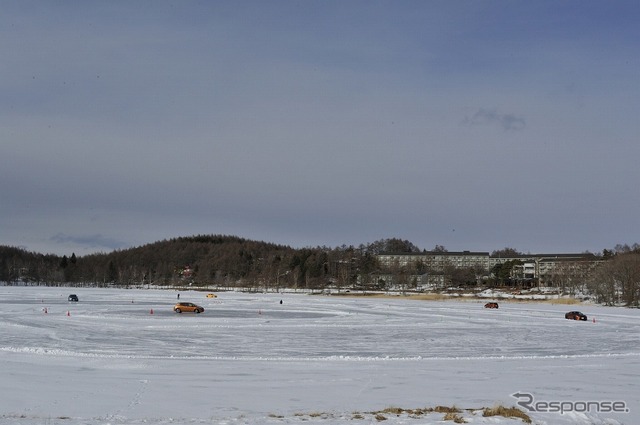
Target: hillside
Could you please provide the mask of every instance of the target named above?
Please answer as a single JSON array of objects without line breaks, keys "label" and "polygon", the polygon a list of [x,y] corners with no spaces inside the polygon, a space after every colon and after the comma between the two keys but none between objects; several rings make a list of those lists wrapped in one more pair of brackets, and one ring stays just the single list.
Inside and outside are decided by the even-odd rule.
[{"label": "hillside", "polygon": [[77,257],[73,254],[61,257],[30,252],[14,247],[0,247],[0,281],[16,281],[56,283],[86,283],[101,284],[112,283],[125,285],[142,283],[151,285],[184,284],[245,285],[249,286],[272,285],[302,286],[311,288],[324,286],[330,281],[341,281],[344,285],[353,279],[357,271],[367,273],[375,269],[373,254],[384,250],[405,251],[411,252],[418,249],[410,242],[397,239],[387,239],[356,248],[344,246],[337,248],[322,247],[295,249],[287,246],[224,235],[197,235],[160,241],[128,249]]}]

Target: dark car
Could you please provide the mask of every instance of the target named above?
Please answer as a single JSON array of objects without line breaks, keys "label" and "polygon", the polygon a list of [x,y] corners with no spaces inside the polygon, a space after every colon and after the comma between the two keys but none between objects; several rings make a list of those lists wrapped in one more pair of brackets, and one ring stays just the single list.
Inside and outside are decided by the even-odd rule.
[{"label": "dark car", "polygon": [[577,320],[586,321],[588,317],[584,314],[578,311],[572,311],[565,314],[565,318],[571,320]]},{"label": "dark car", "polygon": [[195,304],[188,302],[182,302],[175,304],[174,309],[175,313],[189,312],[200,313],[204,312],[204,308]]},{"label": "dark car", "polygon": [[498,303],[496,302],[491,302],[487,303],[483,306],[486,308],[498,309],[499,307]]},{"label": "dark car", "polygon": [[79,300],[77,295],[75,294],[70,294],[68,297],[68,301],[73,302],[78,302]]}]

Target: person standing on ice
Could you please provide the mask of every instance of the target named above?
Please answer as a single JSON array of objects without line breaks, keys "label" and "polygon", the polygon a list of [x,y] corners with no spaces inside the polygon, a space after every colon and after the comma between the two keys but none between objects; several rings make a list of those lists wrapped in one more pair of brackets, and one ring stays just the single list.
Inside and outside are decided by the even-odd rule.
[{"label": "person standing on ice", "polygon": [[178,301],[180,299],[180,295],[178,292],[177,297]]}]

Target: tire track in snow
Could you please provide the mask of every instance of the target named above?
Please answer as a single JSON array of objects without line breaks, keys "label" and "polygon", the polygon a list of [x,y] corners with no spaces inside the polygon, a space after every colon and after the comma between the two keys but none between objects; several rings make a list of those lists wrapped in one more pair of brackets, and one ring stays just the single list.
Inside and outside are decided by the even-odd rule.
[{"label": "tire track in snow", "polygon": [[148,380],[144,379],[138,381],[138,387],[133,397],[128,404],[115,412],[107,414],[104,418],[108,421],[114,420],[119,421],[126,420],[128,413],[141,404],[141,400],[148,389]]},{"label": "tire track in snow", "polygon": [[493,355],[483,356],[413,356],[405,357],[383,356],[350,356],[346,355],[324,356],[295,357],[277,356],[208,356],[204,355],[182,356],[105,354],[76,352],[72,351],[55,349],[48,349],[40,347],[0,347],[0,352],[5,352],[22,354],[47,355],[65,357],[102,358],[123,359],[164,360],[197,360],[220,361],[247,361],[298,362],[376,362],[411,361],[415,362],[426,361],[469,360],[521,360],[554,359],[608,358],[629,357],[640,357],[640,353],[607,353],[585,354],[557,355],[505,355],[497,356]]}]

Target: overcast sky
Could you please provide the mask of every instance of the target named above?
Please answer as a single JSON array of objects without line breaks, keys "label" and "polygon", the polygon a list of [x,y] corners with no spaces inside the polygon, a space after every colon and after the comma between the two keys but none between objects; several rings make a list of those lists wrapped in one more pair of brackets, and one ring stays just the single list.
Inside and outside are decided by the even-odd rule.
[{"label": "overcast sky", "polygon": [[633,1],[231,1],[0,1],[0,244],[46,253],[83,255],[126,248],[180,236],[220,233],[299,247],[358,245],[393,237],[405,239],[428,251],[441,244],[451,251],[491,251],[507,247],[530,253],[601,251],[619,244],[640,242],[640,3]]}]

